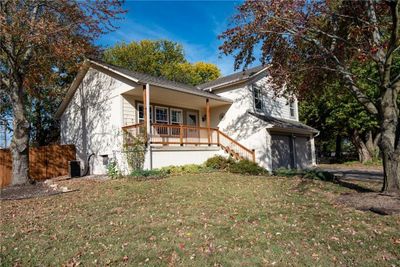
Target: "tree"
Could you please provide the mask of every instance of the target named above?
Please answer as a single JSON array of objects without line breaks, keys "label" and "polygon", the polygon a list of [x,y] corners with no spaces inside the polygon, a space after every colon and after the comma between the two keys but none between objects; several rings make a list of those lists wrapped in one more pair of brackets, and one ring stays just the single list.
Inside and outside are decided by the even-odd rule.
[{"label": "tree", "polygon": [[[383,156],[384,180],[382,191],[389,194],[400,194],[400,139],[399,110],[397,101],[400,90],[400,70],[394,67],[394,58],[399,55],[400,37],[399,0],[377,1],[370,0],[362,1],[343,1],[271,0],[269,1],[247,1],[238,8],[239,12],[233,19],[235,26],[227,30],[219,37],[225,40],[221,48],[225,54],[235,54],[235,67],[246,66],[255,60],[254,49],[259,43],[261,48],[261,62],[273,64],[269,71],[273,77],[276,91],[286,85],[286,89],[301,95],[306,93],[327,77],[336,76],[346,85],[343,89],[351,93],[368,112],[378,119],[381,135],[379,146]],[[370,83],[376,83],[379,90],[379,96],[375,101],[367,96],[362,83],[358,83],[357,73],[352,72],[351,66],[352,62],[367,62],[371,61],[379,76],[379,80],[370,80]]]},{"label": "tree", "polygon": [[[336,136],[336,157],[340,152],[342,138],[346,139],[351,141],[358,154],[360,162],[366,162],[379,158],[379,153],[378,142],[380,138],[379,125],[376,117],[367,112],[361,104],[348,92],[342,89],[345,86],[341,80],[334,76],[334,80],[330,80],[326,79],[324,83],[318,85],[318,88],[312,88],[308,94],[304,96],[300,104],[301,110],[300,114],[302,120],[308,124],[321,130],[320,142],[326,143],[333,143]],[[363,83],[364,91],[369,98],[375,101],[379,96],[379,88],[374,84],[369,83],[369,79],[379,79],[378,75],[369,61],[365,63],[353,63],[351,69],[352,73],[357,73],[357,83]],[[337,157],[336,160],[340,162],[343,158]]]},{"label": "tree", "polygon": [[196,85],[218,78],[220,75],[220,71],[214,64],[199,62],[192,64],[185,59],[183,47],[178,43],[167,40],[143,40],[139,42],[132,42],[128,44],[122,43],[106,50],[103,56],[103,60],[108,63],[129,69],[130,70],[149,74],[154,76],[166,78],[173,81]]},{"label": "tree", "polygon": [[221,74],[219,68],[213,64],[202,62],[197,62],[193,64],[186,62],[184,63],[172,64],[163,68],[161,76],[171,80],[184,83],[193,85],[197,85],[219,78]]},{"label": "tree", "polygon": [[358,154],[359,161],[363,163],[377,158],[379,149],[377,147],[377,143],[379,139],[379,126],[375,117],[370,114],[347,92],[342,90],[343,86],[341,83],[337,82],[330,85],[321,86],[319,92],[316,90],[300,100],[300,110],[301,120],[307,124],[320,130],[319,143],[326,144],[335,143],[336,151],[336,161],[341,163],[342,140],[350,140]]},{"label": "tree", "polygon": [[1,76],[0,87],[10,99],[13,118],[13,135],[10,147],[12,156],[12,185],[23,184],[29,182],[29,152],[28,154],[30,127],[27,117],[27,102],[36,90],[42,90],[43,86],[36,85],[49,85],[62,74],[58,70],[63,69],[64,62],[69,61],[81,62],[83,56],[94,53],[92,43],[99,35],[115,28],[111,22],[125,12],[122,8],[122,1],[116,0],[83,1],[41,0],[6,0],[0,2],[0,70]]},{"label": "tree", "polygon": [[163,67],[179,63],[185,63],[186,61],[184,56],[183,47],[177,43],[166,40],[158,40],[154,41],[150,40],[143,40],[139,42],[132,42],[128,44],[124,43],[118,44],[113,47],[106,50],[103,56],[103,60],[111,64],[126,68],[130,70],[149,74],[157,77],[161,76]]}]

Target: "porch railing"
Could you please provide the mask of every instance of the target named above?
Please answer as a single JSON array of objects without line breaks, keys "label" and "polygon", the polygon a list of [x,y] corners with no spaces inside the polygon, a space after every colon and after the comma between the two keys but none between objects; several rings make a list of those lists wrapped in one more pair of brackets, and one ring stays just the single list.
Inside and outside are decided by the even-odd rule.
[{"label": "porch railing", "polygon": [[130,125],[122,127],[123,131],[126,133],[124,142],[128,145],[134,141],[133,139],[141,136],[144,139],[153,144],[170,145],[215,145],[219,146],[230,155],[236,159],[246,159],[255,161],[255,151],[247,148],[226,134],[215,128],[200,127],[187,125],[156,124],[151,124],[150,136],[146,136],[144,124],[140,124]]}]

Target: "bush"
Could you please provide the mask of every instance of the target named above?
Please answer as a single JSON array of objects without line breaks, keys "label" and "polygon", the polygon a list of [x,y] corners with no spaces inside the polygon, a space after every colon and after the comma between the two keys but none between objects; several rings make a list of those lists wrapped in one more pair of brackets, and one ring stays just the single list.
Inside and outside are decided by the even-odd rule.
[{"label": "bush", "polygon": [[111,179],[115,179],[121,177],[121,174],[119,170],[116,162],[115,161],[111,161],[107,166],[107,174]]},{"label": "bush", "polygon": [[323,171],[313,169],[303,170],[293,169],[279,168],[275,170],[274,169],[273,174],[277,176],[290,177],[299,176],[306,179],[320,180],[325,181],[334,181],[335,179],[334,175],[331,173]]},{"label": "bush", "polygon": [[298,171],[300,170],[295,169],[280,168],[273,170],[273,174],[276,176],[291,177],[292,177],[303,174],[302,173]]},{"label": "bush", "polygon": [[325,181],[335,181],[335,176],[331,173],[323,171],[317,170],[306,170],[303,176],[301,177],[308,179],[320,180]]},{"label": "bush", "polygon": [[263,168],[256,164],[255,162],[247,160],[241,160],[232,163],[228,165],[228,171],[234,173],[246,174],[253,175],[261,175],[266,173],[267,171]]},{"label": "bush", "polygon": [[227,170],[230,165],[236,162],[231,158],[227,158],[222,156],[215,156],[210,158],[205,162],[205,166],[212,169],[217,170]]},{"label": "bush", "polygon": [[167,174],[165,171],[158,169],[155,169],[151,170],[135,170],[130,173],[130,176],[136,178],[163,178],[167,176]]},{"label": "bush", "polygon": [[195,173],[199,173],[211,171],[212,169],[203,165],[189,164],[188,165],[176,166],[171,166],[163,167],[159,170],[161,170],[168,174],[173,175],[190,174]]}]

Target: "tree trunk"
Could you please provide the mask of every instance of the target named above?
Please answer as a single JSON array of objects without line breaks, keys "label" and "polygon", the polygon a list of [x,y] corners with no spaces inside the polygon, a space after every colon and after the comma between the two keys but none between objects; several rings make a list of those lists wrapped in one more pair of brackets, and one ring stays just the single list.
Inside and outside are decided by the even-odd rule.
[{"label": "tree trunk", "polygon": [[386,89],[386,90],[382,98],[380,109],[381,123],[381,131],[380,148],[382,153],[384,172],[384,181],[382,189],[382,192],[388,194],[400,195],[400,136],[400,128],[398,124],[399,111],[397,105],[397,93],[395,89]]},{"label": "tree trunk", "polygon": [[373,138],[373,136],[372,131],[369,131],[366,135],[366,141],[365,143],[368,150],[373,159],[378,159],[379,157],[379,148],[378,144],[380,139],[380,133],[377,134],[375,138]]},{"label": "tree trunk", "polygon": [[335,154],[335,158],[336,162],[340,162],[342,158],[342,139],[341,135],[338,134],[336,137],[336,141]]},{"label": "tree trunk", "polygon": [[352,133],[352,142],[356,148],[359,157],[359,161],[362,163],[373,160],[372,159],[372,157],[366,145],[360,136],[357,130],[354,130]]},{"label": "tree trunk", "polygon": [[22,86],[15,86],[10,95],[12,105],[13,113],[13,137],[11,141],[10,147],[12,158],[12,174],[11,185],[18,185],[25,184],[29,182],[29,123],[26,117],[25,107],[23,103],[24,99]]}]

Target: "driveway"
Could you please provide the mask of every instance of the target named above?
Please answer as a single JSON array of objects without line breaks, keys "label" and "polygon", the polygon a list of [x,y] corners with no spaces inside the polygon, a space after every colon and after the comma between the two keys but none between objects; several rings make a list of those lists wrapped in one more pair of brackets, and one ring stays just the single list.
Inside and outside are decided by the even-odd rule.
[{"label": "driveway", "polygon": [[378,168],[374,169],[370,168],[365,168],[357,166],[351,167],[353,166],[339,166],[331,167],[327,164],[324,164],[319,166],[318,165],[317,169],[329,172],[335,175],[340,177],[340,179],[352,179],[368,181],[382,181],[383,179],[383,172],[382,170]]}]

